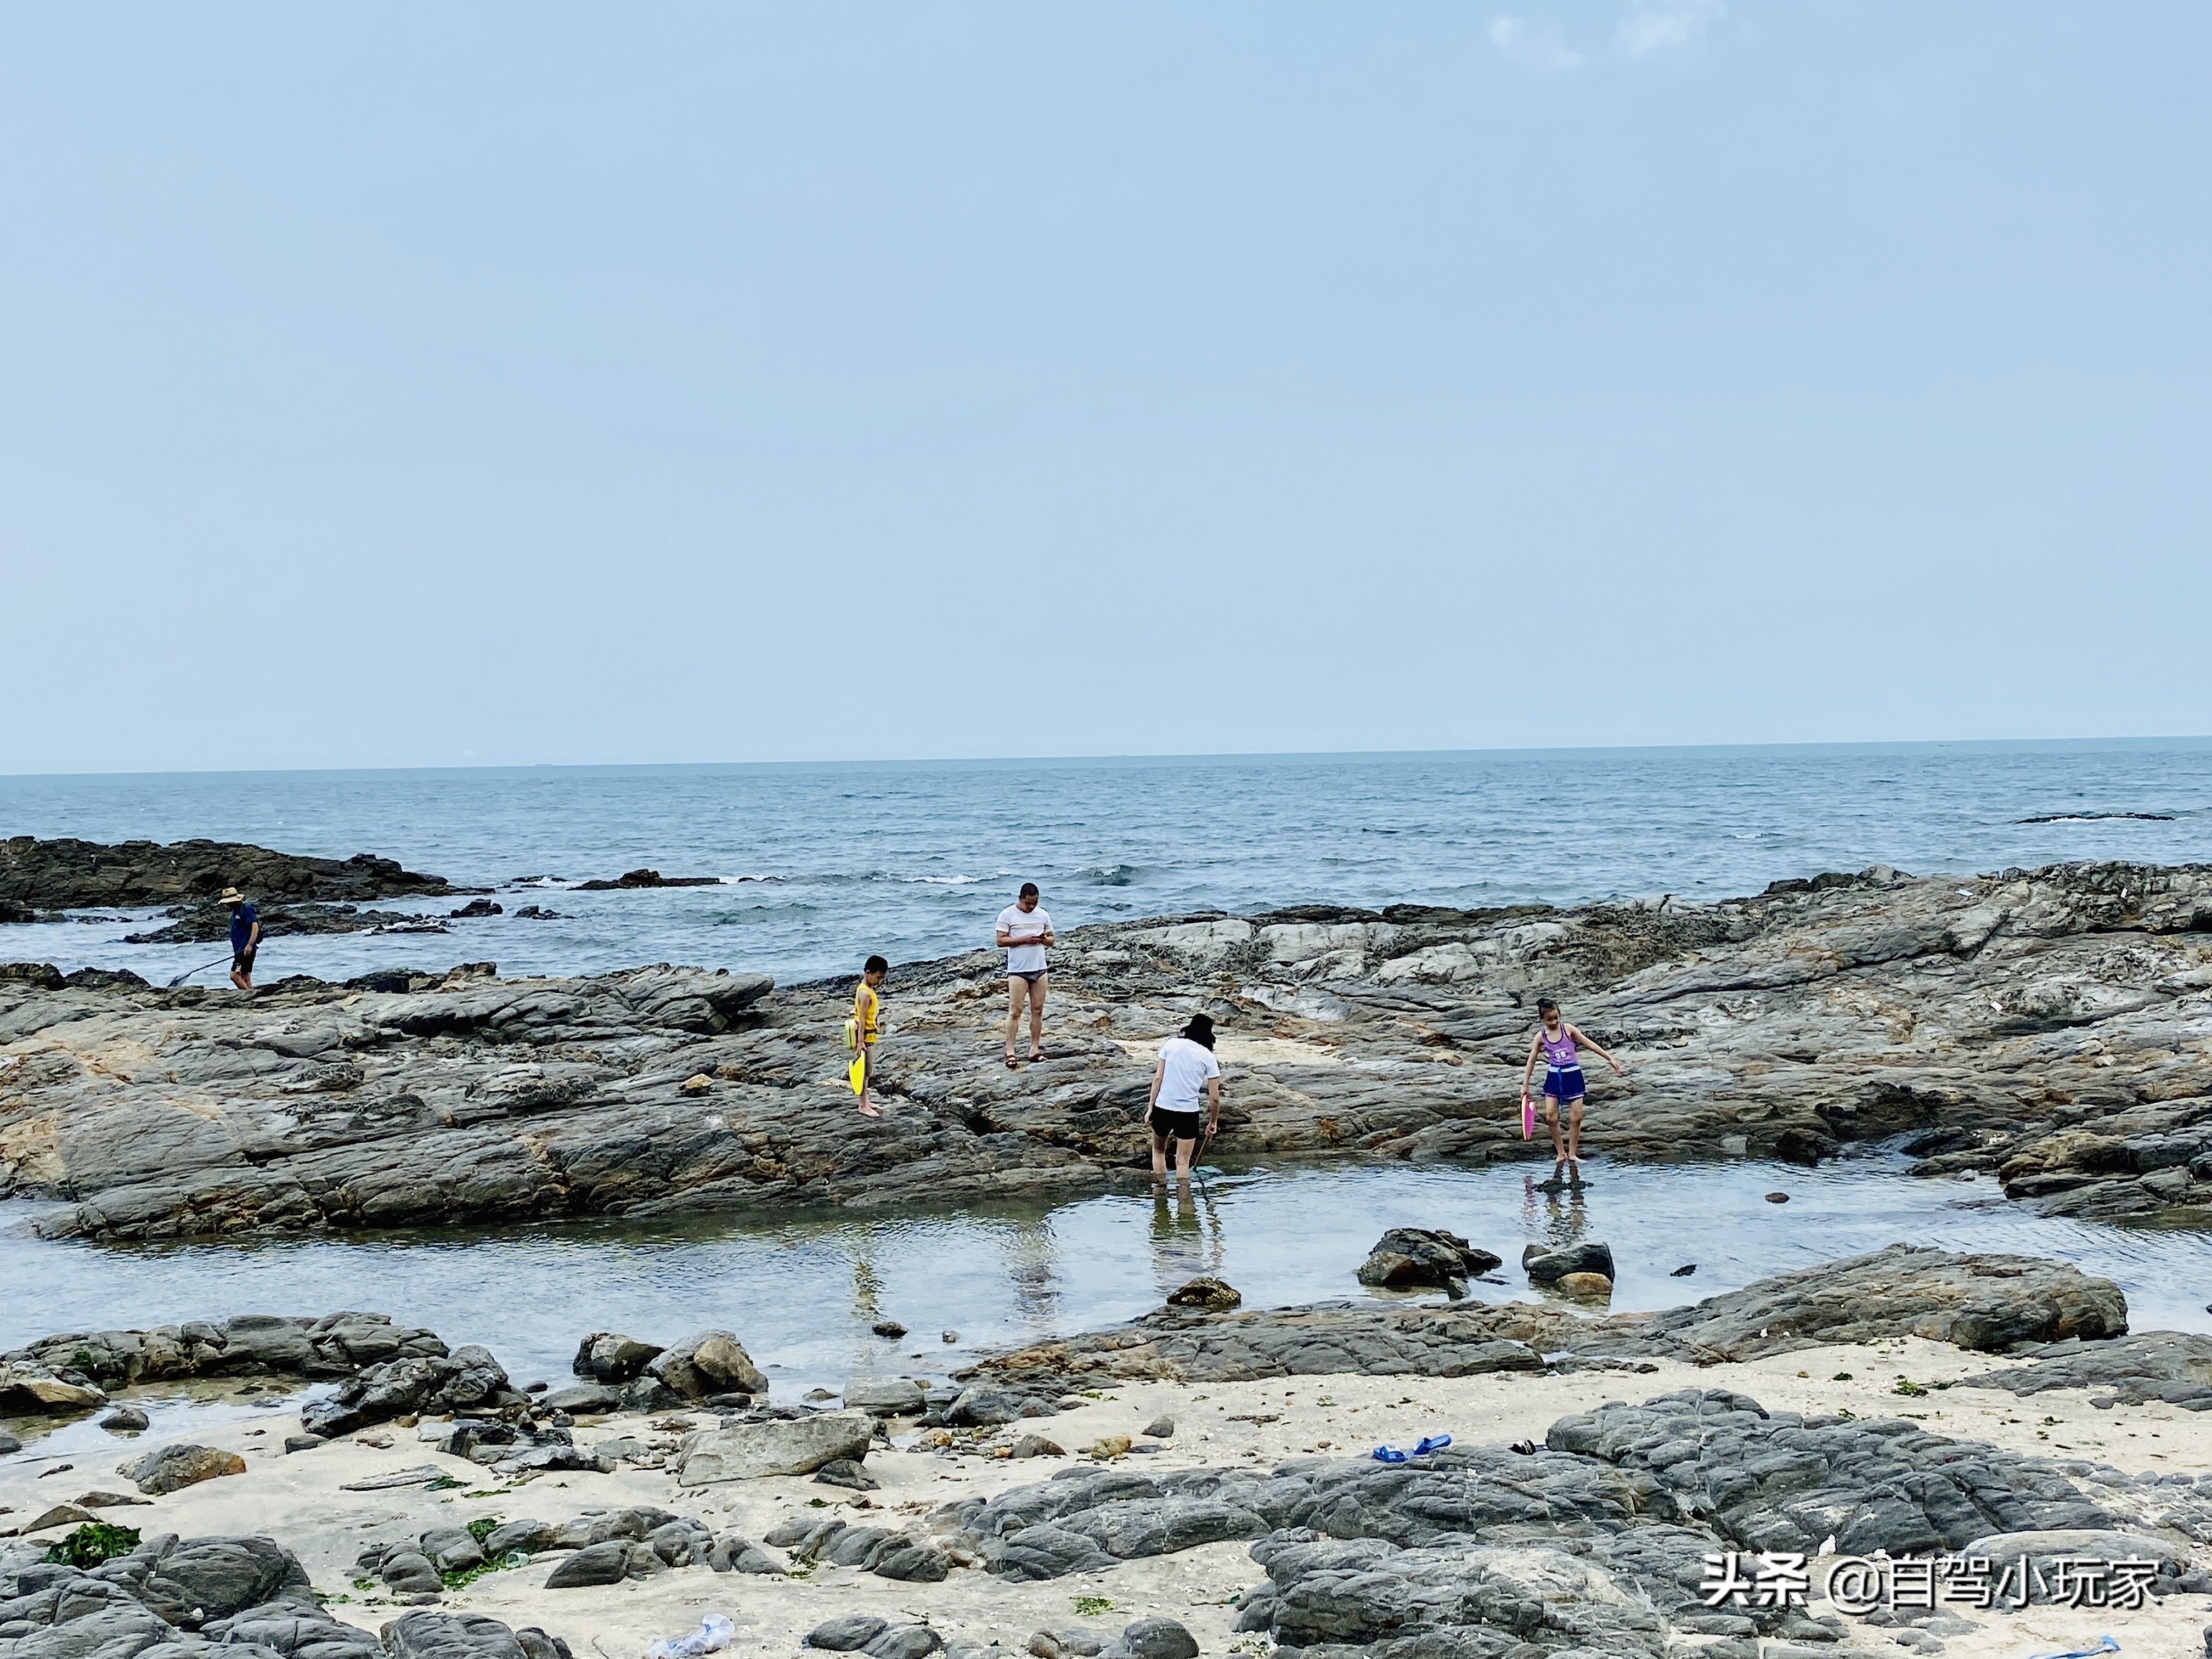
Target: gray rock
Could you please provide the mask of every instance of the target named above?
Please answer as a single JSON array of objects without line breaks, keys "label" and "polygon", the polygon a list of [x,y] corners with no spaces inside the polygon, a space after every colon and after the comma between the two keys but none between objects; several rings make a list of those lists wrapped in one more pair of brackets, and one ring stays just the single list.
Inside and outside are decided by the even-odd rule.
[{"label": "gray rock", "polygon": [[572,1368],[575,1375],[605,1384],[625,1383],[639,1376],[662,1351],[659,1346],[617,1334],[593,1332],[582,1339]]},{"label": "gray rock", "polygon": [[[1904,1136],[1931,1177],[1990,1170],[2012,1200],[2040,1214],[2185,1218],[2212,1199],[2212,1126],[2193,1059],[2203,1039],[2191,939],[2212,910],[2212,867],[2073,863],[1960,879],[1832,873],[1716,902],[1604,903],[1571,910],[1307,908],[1277,915],[1105,924],[1064,936],[1073,1011],[1053,1064],[1007,1073],[962,1035],[974,963],[955,958],[902,970],[904,1038],[890,1082],[922,1108],[854,1133],[788,1103],[819,1068],[810,1036],[842,1018],[843,986],[790,990],[772,1024],[756,1018],[767,981],[665,966],[565,980],[378,974],[352,987],[271,986],[251,1004],[27,969],[0,975],[0,1044],[16,1045],[65,1022],[84,1066],[15,1085],[21,1114],[74,1125],[9,1191],[70,1206],[42,1227],[84,1237],[154,1241],[620,1212],[637,1217],[826,1203],[866,1207],[1001,1194],[1104,1191],[1127,1158],[1145,1073],[1122,1046],[1131,1008],[1166,1006],[1201,980],[1226,1017],[1313,1010],[1301,1036],[1339,1063],[1257,1056],[1221,1127],[1224,1151],[1480,1161],[1541,1158],[1549,1147],[1522,1141],[1511,1094],[1489,1064],[1421,1066],[1378,1082],[1377,1062],[1400,1062],[1410,1030],[1444,1060],[1509,1052],[1526,1039],[1528,993],[1548,987],[1630,1057],[1628,1084],[1598,1074],[1588,1147],[1621,1162],[1703,1148],[1811,1163],[1850,1146]],[[1936,1052],[1881,1014],[1901,1005],[1955,1038]],[[728,1133],[704,1134],[686,1080],[704,1074]],[[161,1074],[131,1065],[151,1017],[162,1024]],[[1607,1092],[1633,1088],[1634,1110],[1607,1109]]]},{"label": "gray rock", "polygon": [[1199,1382],[1316,1375],[1465,1376],[1488,1370],[1544,1370],[1544,1353],[1709,1363],[1757,1358],[1809,1346],[1914,1334],[1974,1348],[2125,1331],[2126,1304],[2117,1286],[2063,1263],[1999,1254],[1965,1255],[1900,1246],[1771,1277],[1692,1305],[1654,1313],[1593,1318],[1529,1303],[1382,1308],[1344,1304],[1197,1317],[1178,1313],[1150,1314],[1129,1325],[1068,1337],[991,1358],[966,1375],[1001,1388],[1092,1387],[1115,1377]]},{"label": "gray rock", "polygon": [[632,1544],[618,1539],[586,1545],[562,1559],[548,1577],[544,1587],[550,1589],[607,1585],[621,1582],[629,1575]]},{"label": "gray rock", "polygon": [[908,1624],[890,1626],[868,1641],[862,1650],[874,1659],[924,1659],[945,1645],[940,1635],[926,1624]]},{"label": "gray rock", "polygon": [[849,1459],[836,1459],[823,1465],[813,1476],[815,1482],[863,1492],[879,1490],[880,1485],[859,1462]]},{"label": "gray rock", "polygon": [[486,1554],[472,1534],[459,1526],[434,1528],[418,1536],[418,1547],[441,1575],[468,1571],[486,1565]]},{"label": "gray rock", "polygon": [[311,1450],[329,1443],[323,1437],[312,1434],[287,1435],[283,1442],[283,1450],[287,1455]]},{"label": "gray rock", "polygon": [[1152,1419],[1140,1432],[1152,1438],[1164,1439],[1172,1437],[1176,1430],[1176,1421],[1172,1416],[1163,1413]]},{"label": "gray rock", "polygon": [[233,1451],[178,1442],[118,1465],[117,1469],[148,1496],[163,1495],[210,1479],[246,1473],[245,1461]]},{"label": "gray rock", "polygon": [[1602,1241],[1583,1240],[1549,1250],[1533,1244],[1524,1249],[1522,1264],[1532,1284],[1552,1284],[1571,1273],[1598,1273],[1611,1280],[1618,1276],[1610,1247]]},{"label": "gray rock", "polygon": [[842,1401],[846,1408],[868,1410],[872,1414],[885,1418],[921,1413],[926,1405],[924,1385],[904,1377],[868,1376],[853,1378],[843,1389]]},{"label": "gray rock", "polygon": [[948,1564],[940,1552],[923,1543],[894,1538],[874,1558],[868,1570],[878,1576],[902,1582],[942,1582],[948,1575]]},{"label": "gray rock", "polygon": [[533,1627],[519,1632],[485,1615],[418,1611],[404,1614],[384,1628],[384,1641],[392,1659],[546,1659],[549,1653],[567,1659],[565,1645]]},{"label": "gray rock", "polygon": [[150,1427],[150,1419],[146,1413],[137,1407],[130,1406],[116,1406],[100,1419],[100,1426],[112,1432],[134,1432],[142,1431]]},{"label": "gray rock", "polygon": [[503,1370],[488,1349],[471,1344],[448,1354],[412,1356],[369,1365],[342,1383],[332,1397],[310,1404],[301,1413],[302,1428],[308,1432],[331,1438],[403,1415],[443,1414],[483,1407],[524,1403],[526,1397],[514,1390]]},{"label": "gray rock", "polygon": [[804,1646],[830,1651],[848,1651],[861,1649],[888,1628],[887,1620],[872,1615],[849,1613],[827,1620],[811,1629],[803,1639]]},{"label": "gray rock", "polygon": [[962,1391],[945,1414],[945,1421],[957,1426],[994,1426],[1028,1418],[1054,1414],[1054,1407],[1030,1395],[979,1384]]},{"label": "gray rock", "polygon": [[[2156,1561],[2163,1583],[2151,1587],[2154,1594],[2165,1595],[2190,1562],[2189,1550],[2170,1541],[2112,1528],[2078,1527],[2030,1529],[1997,1533],[1971,1540],[1960,1553],[1990,1559],[1993,1581],[1998,1579],[2024,1556],[2035,1564],[2061,1557],[2111,1561],[2130,1559]],[[2030,1574],[2031,1601],[2042,1603],[2051,1599],[2034,1573]]]},{"label": "gray rock", "polygon": [[652,1361],[648,1370],[664,1384],[688,1399],[699,1400],[731,1393],[760,1395],[769,1392],[769,1382],[732,1332],[712,1330],[693,1335],[665,1350]]},{"label": "gray rock", "polygon": [[587,1382],[567,1386],[550,1391],[542,1397],[542,1403],[548,1411],[580,1415],[610,1413],[620,1408],[624,1401],[620,1391],[600,1383]]},{"label": "gray rock", "polygon": [[1120,1645],[1135,1659],[1196,1659],[1200,1646],[1188,1629],[1178,1621],[1163,1615],[1139,1619],[1125,1626]]},{"label": "gray rock", "polygon": [[1463,1285],[1465,1279],[1490,1273],[1502,1264],[1500,1257],[1474,1247],[1465,1239],[1443,1230],[1395,1228],[1385,1232],[1356,1273],[1359,1283],[1371,1286],[1397,1288],[1431,1287],[1447,1288]]},{"label": "gray rock", "polygon": [[717,1572],[732,1571],[759,1575],[779,1574],[785,1571],[784,1565],[763,1548],[733,1535],[726,1535],[716,1541],[708,1558],[708,1565]]},{"label": "gray rock", "polygon": [[435,1595],[441,1594],[444,1586],[434,1563],[417,1547],[405,1545],[386,1553],[380,1565],[379,1575],[386,1586],[398,1594]]},{"label": "gray rock", "polygon": [[1066,1456],[1066,1452],[1060,1445],[1048,1437],[1033,1433],[1024,1433],[1012,1442],[1011,1455],[1015,1459],[1024,1459],[1042,1456]]},{"label": "gray rock", "polygon": [[713,1429],[694,1430],[684,1437],[678,1462],[678,1485],[689,1488],[729,1480],[810,1474],[836,1460],[864,1461],[873,1437],[874,1419],[866,1412],[822,1413],[805,1419],[732,1424]]},{"label": "gray rock", "polygon": [[551,1547],[556,1529],[546,1522],[527,1518],[506,1522],[489,1533],[482,1544],[483,1553],[492,1560],[500,1560],[512,1553],[536,1554]]}]

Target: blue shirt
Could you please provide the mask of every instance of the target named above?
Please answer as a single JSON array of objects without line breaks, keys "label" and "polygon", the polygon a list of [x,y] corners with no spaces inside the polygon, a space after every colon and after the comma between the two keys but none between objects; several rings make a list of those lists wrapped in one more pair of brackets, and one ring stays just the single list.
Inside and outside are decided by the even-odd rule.
[{"label": "blue shirt", "polygon": [[234,908],[229,922],[229,939],[234,954],[244,951],[252,938],[253,928],[258,920],[258,911],[252,902],[243,902]]}]

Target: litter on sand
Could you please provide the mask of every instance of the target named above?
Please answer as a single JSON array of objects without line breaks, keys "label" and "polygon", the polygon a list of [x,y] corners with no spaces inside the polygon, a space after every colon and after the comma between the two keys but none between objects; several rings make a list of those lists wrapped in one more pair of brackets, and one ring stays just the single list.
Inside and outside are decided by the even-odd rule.
[{"label": "litter on sand", "polygon": [[734,1638],[735,1626],[728,1616],[718,1613],[707,1615],[697,1630],[679,1638],[656,1638],[646,1650],[644,1659],[692,1659],[727,1648]]},{"label": "litter on sand", "polygon": [[1409,1452],[1387,1445],[1378,1446],[1372,1452],[1373,1460],[1387,1463],[1401,1463],[1410,1457],[1426,1455],[1445,1449],[1452,1443],[1452,1437],[1447,1433],[1422,1438]]},{"label": "litter on sand", "polygon": [[2096,1659],[2097,1656],[2120,1652],[2120,1644],[2108,1633],[2101,1636],[2095,1645],[2063,1653],[2033,1656],[2033,1659]]}]

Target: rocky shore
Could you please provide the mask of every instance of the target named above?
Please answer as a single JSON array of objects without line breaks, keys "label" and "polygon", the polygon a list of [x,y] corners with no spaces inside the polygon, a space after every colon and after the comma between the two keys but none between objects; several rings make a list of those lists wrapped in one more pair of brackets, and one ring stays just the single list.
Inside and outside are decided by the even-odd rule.
[{"label": "rocky shore", "polygon": [[1963,879],[1914,879],[1880,866],[1705,906],[1666,900],[1570,911],[1291,910],[1073,929],[1054,955],[1049,1060],[1009,1072],[999,1064],[1002,966],[989,951],[895,969],[879,1076],[891,1109],[877,1123],[852,1113],[836,1036],[850,990],[844,981],[775,990],[763,977],[664,966],[585,979],[499,979],[485,963],[441,975],[377,974],[341,987],[294,978],[256,992],[153,989],[121,975],[0,969],[0,1195],[68,1201],[53,1230],[114,1239],[834,1204],[855,1207],[1095,1191],[1124,1178],[1147,1144],[1140,1121],[1155,1044],[1200,1006],[1219,1022],[1228,1093],[1218,1153],[1484,1161],[1543,1156],[1520,1135],[1517,1092],[1535,995],[1551,994],[1626,1062],[1625,1079],[1593,1066],[1587,1148],[1612,1159],[1767,1157],[1811,1163],[1854,1144],[1900,1142],[1926,1176],[1987,1179],[2042,1213],[2212,1220],[2212,866],[2071,866]]},{"label": "rocky shore", "polygon": [[[2212,1600],[2212,1429],[2197,1339],[2128,1335],[2121,1293],[2058,1263],[1897,1248],[1636,1320],[1547,1311],[1517,1336],[1499,1334],[1511,1307],[1452,1303],[1389,1316],[1474,1322],[1413,1345],[1475,1360],[1510,1345],[1526,1356],[1512,1364],[1402,1364],[1326,1308],[1153,1315],[1133,1326],[988,1360],[964,1378],[859,1377],[820,1409],[763,1403],[738,1334],[706,1332],[665,1347],[606,1331],[580,1333],[573,1383],[517,1387],[488,1353],[349,1314],[363,1342],[423,1349],[360,1364],[331,1320],[192,1326],[263,1349],[279,1370],[321,1344],[325,1369],[353,1368],[337,1393],[125,1459],[105,1488],[36,1446],[1,1466],[0,1659],[625,1659],[719,1614],[736,1649],[964,1659],[1183,1659],[1297,1647],[1323,1659],[1800,1658],[1892,1651],[1992,1659],[2113,1632],[2124,1655],[2201,1653]],[[2091,1601],[2024,1576],[2016,1598],[1911,1600],[1905,1564],[1956,1555],[1993,1564],[2063,1560],[2100,1588]],[[1802,1594],[1734,1598],[1709,1589],[1729,1551],[1800,1565]],[[152,1332],[52,1337],[26,1352],[151,1352]],[[1887,1601],[1868,1601],[1832,1575],[1864,1559],[1892,1576]],[[1332,1362],[1285,1360],[1333,1322]],[[1447,1433],[1450,1442],[1386,1462],[1370,1451]]]}]

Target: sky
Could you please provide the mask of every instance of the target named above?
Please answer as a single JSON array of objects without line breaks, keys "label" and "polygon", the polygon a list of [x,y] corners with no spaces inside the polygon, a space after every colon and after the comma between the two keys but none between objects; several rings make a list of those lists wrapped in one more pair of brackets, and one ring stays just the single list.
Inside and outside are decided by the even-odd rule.
[{"label": "sky", "polygon": [[0,772],[1327,750],[2204,733],[2211,731],[2212,295],[2212,8],[1620,0],[1577,4],[844,5],[4,4],[0,3]]}]

